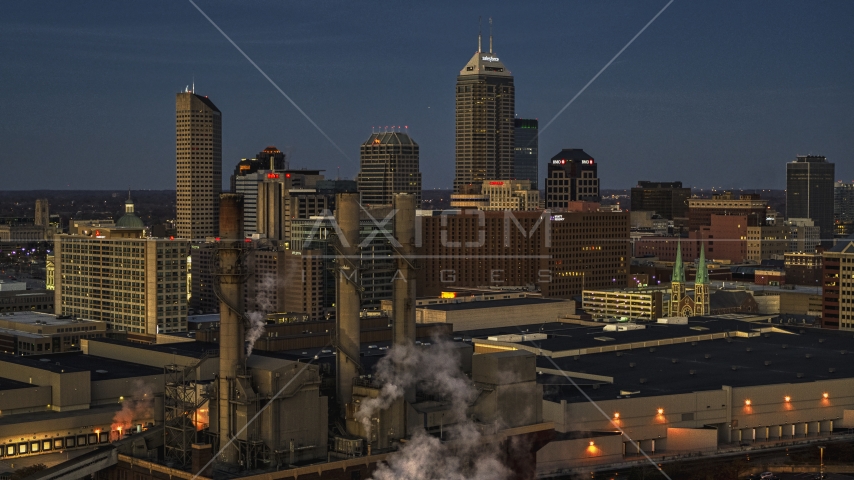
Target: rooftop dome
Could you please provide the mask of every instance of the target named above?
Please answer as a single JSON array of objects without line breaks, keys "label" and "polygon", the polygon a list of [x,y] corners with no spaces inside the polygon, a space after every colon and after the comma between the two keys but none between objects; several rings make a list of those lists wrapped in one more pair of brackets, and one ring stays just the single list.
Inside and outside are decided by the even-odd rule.
[{"label": "rooftop dome", "polygon": [[116,227],[144,228],[143,220],[136,216],[134,204],[130,196],[130,190],[129,192],[128,198],[125,203],[125,213],[116,223]]}]

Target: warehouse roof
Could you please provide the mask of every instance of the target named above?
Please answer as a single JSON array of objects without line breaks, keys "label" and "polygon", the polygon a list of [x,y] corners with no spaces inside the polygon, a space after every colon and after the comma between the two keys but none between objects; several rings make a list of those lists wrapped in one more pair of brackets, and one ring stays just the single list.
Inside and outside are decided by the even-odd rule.
[{"label": "warehouse roof", "polygon": [[35,385],[10,379],[0,377],[0,391],[20,389],[24,388],[39,387]]},{"label": "warehouse roof", "polygon": [[81,352],[62,353],[27,356],[6,356],[0,357],[0,363],[5,362],[57,373],[76,372],[91,371],[90,379],[93,381],[140,376],[158,375],[163,373],[162,369],[119,360],[87,355]]},{"label": "warehouse roof", "polygon": [[[546,386],[546,397],[556,401],[562,399],[573,403],[587,400],[560,372],[572,377],[593,400],[618,398],[632,392],[629,396],[653,396],[719,389],[725,385],[736,387],[743,386],[810,382],[820,380],[854,377],[854,364],[850,333],[807,328],[777,327],[772,331],[699,342],[672,344],[653,347],[557,358],[537,357],[537,367],[555,375],[540,375],[538,380]],[[613,383],[583,379],[590,376],[613,377]]]},{"label": "warehouse roof", "polygon": [[446,311],[452,311],[506,307],[513,306],[538,305],[556,303],[568,303],[567,301],[558,299],[547,299],[536,297],[528,297],[526,298],[500,299],[479,301],[479,300],[456,303],[448,303],[420,305],[416,308]]},{"label": "warehouse roof", "polygon": [[206,353],[213,351],[217,351],[220,346],[216,343],[200,342],[196,341],[160,344],[144,344],[121,340],[105,338],[98,338],[96,339],[90,339],[89,342],[100,342],[134,348],[147,351],[156,351],[166,353],[172,353],[183,356],[196,358],[200,358]]}]

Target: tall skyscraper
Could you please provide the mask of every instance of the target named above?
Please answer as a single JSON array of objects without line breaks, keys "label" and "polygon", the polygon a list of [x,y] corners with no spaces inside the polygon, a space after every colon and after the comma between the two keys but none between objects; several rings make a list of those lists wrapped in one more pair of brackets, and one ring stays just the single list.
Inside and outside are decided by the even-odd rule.
[{"label": "tall skyscraper", "polygon": [[548,175],[546,179],[546,208],[553,209],[566,209],[569,201],[579,201],[600,202],[598,171],[598,166],[593,158],[581,149],[564,149],[552,158],[548,166]]},{"label": "tall skyscraper", "polygon": [[532,190],[538,190],[538,119],[526,119],[516,118],[514,121],[514,171],[515,179],[520,180],[530,180]]},{"label": "tall skyscraper", "polygon": [[455,152],[456,162],[454,186],[454,193],[478,189],[484,180],[509,180],[514,178],[514,139],[515,95],[513,76],[492,50],[492,37],[490,33],[489,52],[483,52],[479,33],[477,51],[459,74],[456,86],[456,145]]},{"label": "tall skyscraper", "polygon": [[839,180],[834,187],[834,221],[841,223],[849,223],[854,222],[854,183],[845,183]]},{"label": "tall skyscraper", "polygon": [[822,244],[829,246],[834,235],[834,217],[833,219],[835,165],[831,163],[823,156],[799,155],[796,160],[787,164],[787,218],[811,218],[820,229]]},{"label": "tall skyscraper", "polygon": [[179,237],[194,240],[216,236],[218,232],[219,195],[222,189],[221,112],[207,97],[198,95],[193,92],[186,91],[177,94],[176,103],[177,216],[177,232]]},{"label": "tall skyscraper", "polygon": [[366,205],[392,205],[392,196],[397,193],[409,193],[416,196],[416,205],[420,205],[422,180],[419,168],[419,145],[405,132],[384,132],[374,133],[361,145],[360,156],[360,172],[357,177],[358,189],[361,194],[361,202]]}]

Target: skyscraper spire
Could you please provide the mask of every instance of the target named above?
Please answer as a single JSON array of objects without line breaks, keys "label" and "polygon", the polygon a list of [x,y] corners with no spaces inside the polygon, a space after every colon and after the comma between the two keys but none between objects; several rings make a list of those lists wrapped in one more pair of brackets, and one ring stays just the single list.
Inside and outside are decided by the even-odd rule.
[{"label": "skyscraper spire", "polygon": [[681,240],[677,244],[677,253],[676,258],[673,269],[671,281],[674,282],[685,283],[685,277],[682,257],[681,244]]},{"label": "skyscraper spire", "polygon": [[493,18],[489,17],[489,28],[490,32],[489,37],[489,53],[493,53],[493,45],[492,24],[492,19]]},{"label": "skyscraper spire", "polygon": [[709,284],[709,276],[705,256],[705,247],[706,246],[702,245],[699,259],[699,263],[697,268],[697,272],[695,280],[695,284],[701,284],[705,285]]},{"label": "skyscraper spire", "polygon": [[482,52],[482,17],[479,17],[479,21],[478,42],[478,48],[477,52],[479,53]]}]

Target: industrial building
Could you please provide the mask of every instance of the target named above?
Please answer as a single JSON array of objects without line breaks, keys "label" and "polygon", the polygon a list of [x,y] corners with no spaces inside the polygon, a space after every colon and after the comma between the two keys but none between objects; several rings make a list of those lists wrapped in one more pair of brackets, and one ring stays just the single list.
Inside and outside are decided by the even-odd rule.
[{"label": "industrial building", "polygon": [[26,282],[0,282],[0,313],[31,311],[43,312],[50,313],[54,312],[54,293],[48,289],[38,289],[26,290]]},{"label": "industrial building", "polygon": [[591,467],[641,458],[638,447],[651,456],[697,453],[713,454],[716,450],[744,444],[770,445],[797,440],[822,440],[832,433],[854,427],[854,366],[846,360],[850,350],[850,338],[838,332],[695,316],[684,322],[648,324],[639,329],[607,329],[588,322],[544,324],[533,330],[508,328],[469,332],[476,352],[524,350],[537,355],[538,381],[545,385],[544,418],[555,423],[558,436],[537,453],[538,474],[573,470],[589,472]]},{"label": "industrial building", "polygon": [[499,299],[492,300],[451,303],[444,303],[432,305],[421,305],[416,307],[416,321],[420,324],[446,324],[453,325],[453,331],[461,331],[506,326],[539,324],[545,321],[551,321],[575,314],[575,302],[570,300],[534,298],[513,298],[503,299],[498,295]]},{"label": "industrial building", "polygon": [[840,241],[832,248],[823,253],[823,280],[822,284],[823,292],[822,327],[827,328],[845,330],[854,330],[854,237],[850,237]]}]

